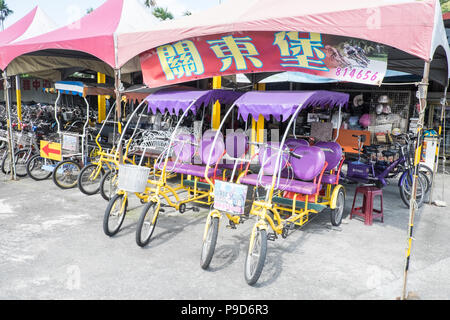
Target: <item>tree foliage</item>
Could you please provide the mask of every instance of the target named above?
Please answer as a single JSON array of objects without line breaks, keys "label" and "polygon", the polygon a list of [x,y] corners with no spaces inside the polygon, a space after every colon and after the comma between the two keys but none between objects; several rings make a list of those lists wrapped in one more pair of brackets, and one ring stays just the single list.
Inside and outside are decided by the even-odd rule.
[{"label": "tree foliage", "polygon": [[442,10],[443,13],[450,12],[450,0],[440,0],[440,2]]},{"label": "tree foliage", "polygon": [[160,7],[155,7],[152,12],[155,17],[163,21],[164,20],[169,20],[174,19],[174,17],[172,13],[167,10],[169,9]]},{"label": "tree foliage", "polygon": [[8,6],[5,0],[0,0],[0,22],[2,30],[4,30],[4,22],[8,16],[9,16],[14,13],[13,12]]}]

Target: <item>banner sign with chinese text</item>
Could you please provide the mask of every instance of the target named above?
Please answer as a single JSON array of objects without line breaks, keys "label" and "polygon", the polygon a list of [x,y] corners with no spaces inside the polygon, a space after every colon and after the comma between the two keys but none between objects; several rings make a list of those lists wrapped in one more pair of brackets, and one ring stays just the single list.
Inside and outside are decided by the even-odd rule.
[{"label": "banner sign with chinese text", "polygon": [[354,82],[372,85],[381,85],[387,70],[387,52],[384,46],[367,41],[343,37],[301,32],[238,32],[236,33],[208,36],[180,41],[162,46],[144,53],[140,56],[143,75],[145,84],[150,87],[156,87],[218,76],[247,73],[297,71],[347,82]]}]

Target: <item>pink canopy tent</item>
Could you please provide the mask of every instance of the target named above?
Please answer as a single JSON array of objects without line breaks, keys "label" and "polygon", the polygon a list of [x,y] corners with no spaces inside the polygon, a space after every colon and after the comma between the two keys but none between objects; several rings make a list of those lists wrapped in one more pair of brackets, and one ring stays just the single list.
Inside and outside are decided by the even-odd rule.
[{"label": "pink canopy tent", "polygon": [[0,48],[6,45],[22,41],[36,36],[40,34],[49,32],[56,29],[56,24],[37,6],[26,15],[18,21],[0,33]]},{"label": "pink canopy tent", "polygon": [[[57,58],[87,59],[101,61],[106,65],[98,72],[111,73],[104,70],[107,66],[117,70],[117,39],[120,34],[140,30],[147,30],[159,21],[137,0],[109,0],[94,11],[75,22],[62,28],[21,41],[17,41],[7,46],[4,46],[0,52],[0,69],[8,68],[8,73],[11,74],[11,65],[15,64],[13,68],[16,73],[25,73],[41,64],[41,68],[47,69],[54,65],[64,67],[80,67],[76,60],[63,63],[56,61],[48,62],[48,56],[53,60]],[[31,63],[13,63],[21,56],[44,57],[40,60],[36,58]],[[131,66],[132,71],[140,70],[138,62],[136,66]]]},{"label": "pink canopy tent", "polygon": [[41,25],[44,29],[44,32],[51,31],[50,28],[54,28],[55,24],[50,20],[40,8],[36,6],[35,8],[22,18],[6,29],[0,32],[0,46],[11,43],[18,40],[31,37],[37,35],[32,32],[35,32],[37,25]]},{"label": "pink canopy tent", "polygon": [[411,73],[422,74],[425,61],[434,60],[430,74],[431,78],[445,85],[450,75],[447,67],[450,52],[443,23],[439,0],[417,0],[347,0],[343,1],[321,0],[309,2],[305,6],[305,1],[293,0],[276,1],[272,0],[229,0],[223,4],[197,14],[172,21],[164,22],[148,31],[119,34],[117,43],[118,53],[117,65],[121,66],[136,55],[164,44],[196,37],[242,31],[300,31],[351,37],[376,42],[390,47],[388,68]]}]

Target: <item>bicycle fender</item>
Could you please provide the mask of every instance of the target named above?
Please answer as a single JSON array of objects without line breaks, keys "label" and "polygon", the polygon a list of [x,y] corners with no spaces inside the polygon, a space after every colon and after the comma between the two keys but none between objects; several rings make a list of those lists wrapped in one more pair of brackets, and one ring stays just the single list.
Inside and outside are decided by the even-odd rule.
[{"label": "bicycle fender", "polygon": [[334,210],[336,208],[337,202],[337,198],[338,194],[341,189],[344,191],[344,195],[346,196],[346,192],[344,187],[341,185],[337,185],[334,189],[331,196],[330,203],[330,209]]}]

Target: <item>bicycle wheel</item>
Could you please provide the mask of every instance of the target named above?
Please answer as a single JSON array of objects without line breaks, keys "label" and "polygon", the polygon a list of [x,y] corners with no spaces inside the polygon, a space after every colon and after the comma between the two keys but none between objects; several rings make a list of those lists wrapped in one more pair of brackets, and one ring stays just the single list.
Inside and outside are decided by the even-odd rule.
[{"label": "bicycle wheel", "polygon": [[206,236],[203,242],[201,255],[201,259],[200,264],[202,269],[206,270],[209,266],[213,257],[217,241],[219,225],[219,217],[212,217],[208,219],[206,226],[207,230],[205,231]]},{"label": "bicycle wheel", "polygon": [[266,230],[262,229],[254,228],[251,239],[245,263],[245,276],[246,282],[250,285],[254,285],[258,280],[262,272],[264,266],[267,250],[267,234]]},{"label": "bicycle wheel", "polygon": [[8,153],[9,152],[6,152],[3,157],[1,165],[1,172],[6,175],[10,174],[11,170],[11,162],[10,157]]},{"label": "bicycle wheel", "polygon": [[30,176],[33,180],[38,181],[46,180],[47,179],[52,175],[52,171],[48,171],[41,168],[46,165],[52,165],[56,162],[54,161],[49,159],[43,158],[39,155],[35,155],[27,162],[27,166],[26,168],[28,176]]},{"label": "bicycle wheel", "polygon": [[419,172],[426,176],[427,187],[426,191],[427,195],[431,189],[431,186],[433,182],[433,179],[434,173],[432,169],[426,165],[422,164],[419,164]]},{"label": "bicycle wheel", "polygon": [[74,188],[77,184],[78,176],[81,170],[80,165],[76,162],[71,160],[67,160],[59,163],[54,169],[52,177],[53,181],[59,188],[64,189],[69,189]]},{"label": "bicycle wheel", "polygon": [[143,210],[137,225],[136,236],[136,242],[138,246],[143,247],[147,246],[150,241],[157,223],[158,218],[159,214],[159,209],[157,203],[151,201],[146,204]]},{"label": "bicycle wheel", "polygon": [[27,176],[27,164],[33,155],[33,154],[31,149],[21,149],[15,153],[16,175],[17,177],[21,177],[22,178]]},{"label": "bicycle wheel", "polygon": [[[401,199],[408,208],[410,207],[410,201],[412,193],[413,181],[413,175],[408,172],[410,171],[408,171],[405,176],[399,187]],[[426,186],[423,185],[423,182],[421,178],[417,179],[417,183],[416,202],[419,208],[422,206],[424,201],[425,195]]]},{"label": "bicycle wheel", "polygon": [[78,182],[77,180],[78,187],[82,193],[89,196],[94,195],[98,193],[100,189],[100,184],[104,173],[104,169],[100,166],[96,164],[90,164],[82,169],[78,177]]},{"label": "bicycle wheel", "polygon": [[340,225],[342,221],[343,214],[345,203],[345,194],[343,189],[341,188],[338,193],[337,198],[336,208],[331,211],[331,222],[333,226],[340,226]]},{"label": "bicycle wheel", "polygon": [[103,198],[107,201],[110,201],[113,196],[117,193],[118,189],[118,175],[116,171],[115,170],[113,171],[108,171],[103,177],[100,184],[100,193]]},{"label": "bicycle wheel", "polygon": [[125,218],[127,211],[128,201],[127,197],[124,204],[124,194],[116,194],[109,202],[105,212],[103,223],[103,228],[104,232],[107,236],[112,237],[116,235],[120,230]]}]

